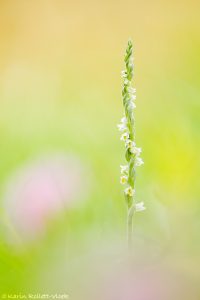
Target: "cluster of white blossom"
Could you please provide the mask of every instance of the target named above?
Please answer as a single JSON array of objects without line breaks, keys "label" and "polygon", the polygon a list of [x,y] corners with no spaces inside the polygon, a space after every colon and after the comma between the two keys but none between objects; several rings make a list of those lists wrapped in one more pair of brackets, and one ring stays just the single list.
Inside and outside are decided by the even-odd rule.
[{"label": "cluster of white blossom", "polygon": [[133,67],[132,48],[132,44],[133,43],[129,42],[125,57],[126,69],[125,71],[122,71],[123,84],[123,88],[122,92],[124,108],[125,112],[124,116],[121,121],[117,126],[119,130],[122,134],[120,139],[124,142],[125,145],[127,165],[121,165],[121,174],[120,183],[127,186],[124,191],[128,204],[129,208],[134,205],[135,211],[141,211],[145,209],[143,202],[136,203],[133,199],[135,192],[135,168],[142,165],[144,162],[140,156],[141,152],[141,148],[137,148],[135,141],[134,115],[134,110],[136,107],[135,102],[136,96],[135,94],[136,90],[131,86],[131,82],[133,75]]}]

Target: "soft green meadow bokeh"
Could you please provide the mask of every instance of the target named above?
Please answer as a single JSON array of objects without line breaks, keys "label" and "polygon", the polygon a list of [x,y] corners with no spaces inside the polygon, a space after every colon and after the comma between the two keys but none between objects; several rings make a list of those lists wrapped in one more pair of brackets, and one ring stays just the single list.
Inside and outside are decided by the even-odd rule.
[{"label": "soft green meadow bokeh", "polygon": [[[63,214],[50,227],[44,239],[17,250],[7,237],[7,225],[2,203],[1,207],[0,236],[0,284],[1,292],[43,291],[63,291],[73,289],[73,283],[64,286],[64,280],[60,282],[58,277],[66,277],[71,283],[76,275],[77,264],[76,259],[92,252],[96,244],[101,245],[109,240],[109,247],[101,246],[106,253],[115,252],[114,247],[120,241],[126,244],[125,231],[126,208],[123,197],[123,189],[119,183],[119,165],[124,162],[124,150],[116,126],[122,116],[121,83],[120,73],[123,68],[123,57],[127,41],[130,36],[134,42],[135,62],[135,86],[137,90],[136,126],[137,132],[137,143],[143,150],[142,156],[145,163],[138,171],[137,184],[137,199],[145,202],[147,209],[144,213],[138,214],[135,219],[135,229],[138,239],[150,241],[150,257],[159,248],[166,247],[169,256],[191,274],[198,274],[198,270],[200,243],[199,235],[200,225],[199,179],[200,163],[199,157],[200,61],[199,55],[200,47],[200,21],[199,16],[200,4],[196,1],[85,1],[17,1],[10,0],[0,2],[0,41],[1,45],[0,54],[1,74],[0,87],[0,194],[3,203],[4,187],[9,177],[20,165],[41,153],[52,151],[64,151],[78,155],[90,171],[91,184],[88,199],[79,207]],[[61,266],[69,270],[66,275]]]}]

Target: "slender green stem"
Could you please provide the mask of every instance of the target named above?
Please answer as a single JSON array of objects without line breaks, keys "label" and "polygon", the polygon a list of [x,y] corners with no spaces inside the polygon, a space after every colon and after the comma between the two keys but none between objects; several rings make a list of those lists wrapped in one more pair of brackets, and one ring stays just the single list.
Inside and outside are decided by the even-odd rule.
[{"label": "slender green stem", "polygon": [[132,250],[132,246],[133,230],[133,219],[135,208],[134,206],[130,206],[132,207],[128,208],[127,219],[127,238],[128,246],[129,250]]}]

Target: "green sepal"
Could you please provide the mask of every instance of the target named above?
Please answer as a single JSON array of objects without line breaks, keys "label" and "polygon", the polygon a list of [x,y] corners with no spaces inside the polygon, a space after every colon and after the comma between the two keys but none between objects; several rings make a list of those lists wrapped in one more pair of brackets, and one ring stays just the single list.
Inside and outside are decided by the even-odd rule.
[{"label": "green sepal", "polygon": [[128,162],[129,162],[131,158],[131,154],[128,148],[125,153],[125,157]]},{"label": "green sepal", "polygon": [[127,203],[128,208],[130,208],[132,206],[133,202],[133,197],[125,194],[124,192],[124,194],[126,203]]}]

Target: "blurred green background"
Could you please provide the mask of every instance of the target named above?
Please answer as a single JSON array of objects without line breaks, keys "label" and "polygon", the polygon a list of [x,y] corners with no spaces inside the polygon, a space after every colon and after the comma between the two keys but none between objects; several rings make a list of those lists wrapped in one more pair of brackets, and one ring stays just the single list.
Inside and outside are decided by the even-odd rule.
[{"label": "blurred green background", "polygon": [[[1,292],[43,291],[72,291],[74,286],[69,280],[67,285],[58,277],[77,277],[77,259],[93,251],[97,243],[99,252],[112,253],[121,250],[113,250],[119,241],[125,244],[126,211],[122,188],[119,183],[119,165],[124,162],[124,152],[116,126],[122,115],[121,87],[122,83],[120,73],[124,67],[123,60],[127,40],[130,36],[134,42],[135,74],[134,84],[137,90],[137,107],[136,111],[137,143],[143,150],[142,156],[146,164],[138,170],[137,185],[137,199],[145,202],[147,210],[135,217],[135,231],[138,239],[148,241],[153,250],[147,250],[150,255],[159,249],[167,247],[167,251],[181,267],[194,276],[198,276],[199,270],[195,267],[199,262],[200,238],[199,172],[200,168],[199,152],[200,66],[200,20],[199,15],[200,3],[194,0],[190,1],[98,1],[9,0],[0,2],[0,79],[0,193],[1,197],[0,260],[0,284]],[[87,199],[81,206],[64,213],[53,222],[43,238],[19,249],[8,241],[3,201],[4,197],[4,187],[10,175],[21,165],[41,153],[61,150],[78,156],[90,170],[90,189]]]}]

